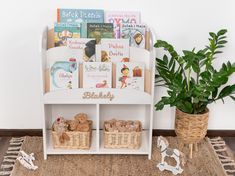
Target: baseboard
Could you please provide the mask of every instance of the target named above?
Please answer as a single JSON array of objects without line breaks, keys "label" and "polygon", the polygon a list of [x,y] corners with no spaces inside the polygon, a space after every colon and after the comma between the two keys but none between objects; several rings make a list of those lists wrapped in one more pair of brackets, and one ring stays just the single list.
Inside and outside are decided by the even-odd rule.
[{"label": "baseboard", "polygon": [[[42,136],[42,130],[40,129],[0,129],[0,137],[10,137],[27,136]],[[235,130],[208,130],[207,132],[207,136],[210,137],[220,136],[223,137],[235,137]],[[176,131],[172,130],[154,129],[153,132],[153,136],[160,136],[158,135],[165,136],[176,136],[175,132]]]},{"label": "baseboard", "polygon": [[0,137],[13,137],[28,136],[42,136],[42,129],[0,129]]}]

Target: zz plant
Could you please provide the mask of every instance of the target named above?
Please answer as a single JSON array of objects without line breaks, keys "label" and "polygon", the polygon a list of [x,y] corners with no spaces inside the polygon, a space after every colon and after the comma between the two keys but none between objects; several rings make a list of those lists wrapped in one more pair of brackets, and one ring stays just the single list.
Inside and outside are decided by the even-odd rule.
[{"label": "zz plant", "polygon": [[156,110],[161,110],[166,105],[175,106],[182,111],[189,114],[201,114],[206,111],[207,105],[218,100],[222,100],[224,103],[224,98],[229,96],[231,98],[235,101],[235,84],[231,85],[226,85],[230,76],[235,72],[235,63],[232,64],[228,61],[227,63],[223,63],[221,68],[218,70],[213,67],[213,62],[218,54],[222,53],[221,49],[227,44],[226,37],[227,29],[223,29],[216,33],[210,32],[209,45],[202,49],[197,51],[196,52],[195,47],[192,51],[184,50],[182,55],[180,55],[175,51],[174,47],[165,41],[159,40],[155,43],[154,47],[159,48],[163,48],[170,54],[164,55],[162,59],[156,58],[156,68],[158,72],[155,76],[156,85],[166,87],[168,95],[161,98],[161,100],[155,104]]}]

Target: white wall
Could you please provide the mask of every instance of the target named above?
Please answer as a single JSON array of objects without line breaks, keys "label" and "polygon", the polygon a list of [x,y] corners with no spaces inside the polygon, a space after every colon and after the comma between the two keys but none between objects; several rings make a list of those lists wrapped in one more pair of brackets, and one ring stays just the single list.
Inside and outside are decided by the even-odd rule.
[{"label": "white wall", "polygon": [[[42,121],[40,115],[40,111],[39,96],[40,92],[39,69],[39,38],[44,25],[51,24],[56,18],[56,8],[101,8],[107,10],[136,10],[141,11],[143,21],[152,26],[158,34],[158,38],[166,40],[172,43],[179,50],[182,48],[187,49],[191,49],[195,46],[202,47],[206,44],[209,31],[216,31],[222,28],[226,28],[229,30],[228,37],[229,42],[221,57],[216,62],[216,66],[229,59],[235,63],[234,47],[235,49],[235,14],[234,10],[235,4],[235,0],[228,0],[224,1],[220,0],[134,0],[64,0],[56,1],[42,0],[38,1],[26,0],[8,0],[1,3],[0,17],[1,21],[0,38],[0,91],[0,128],[7,129],[42,128]],[[210,106],[211,111],[209,125],[209,129],[235,129],[235,103],[228,98],[225,105],[219,102]],[[163,111],[155,113],[155,117],[154,128],[163,129],[172,129],[174,126],[174,110],[166,107]],[[164,94],[164,90],[160,89],[156,89],[156,97],[157,99]],[[235,82],[235,74],[230,81],[230,83]]]}]

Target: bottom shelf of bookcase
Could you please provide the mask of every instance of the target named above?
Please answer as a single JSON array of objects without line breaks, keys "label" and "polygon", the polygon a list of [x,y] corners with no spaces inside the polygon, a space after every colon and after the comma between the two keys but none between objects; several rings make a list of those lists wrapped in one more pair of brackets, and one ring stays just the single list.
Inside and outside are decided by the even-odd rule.
[{"label": "bottom shelf of bookcase", "polygon": [[103,134],[103,130],[100,130],[99,132],[99,136],[100,140],[99,149],[97,146],[97,131],[95,130],[92,131],[92,140],[91,147],[89,150],[73,149],[54,149],[53,147],[53,143],[52,139],[51,132],[50,130],[47,130],[46,139],[47,140],[46,145],[47,143],[46,150],[46,154],[48,155],[52,155],[71,154],[129,154],[144,155],[148,155],[150,151],[149,150],[149,130],[144,130],[142,133],[142,140],[141,147],[138,149],[112,149],[104,148]]}]

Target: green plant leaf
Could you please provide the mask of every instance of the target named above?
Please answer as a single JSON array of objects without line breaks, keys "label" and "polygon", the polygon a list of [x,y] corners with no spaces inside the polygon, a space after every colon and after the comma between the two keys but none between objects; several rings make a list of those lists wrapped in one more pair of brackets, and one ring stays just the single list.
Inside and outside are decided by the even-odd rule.
[{"label": "green plant leaf", "polygon": [[235,97],[233,96],[231,96],[229,97],[235,101]]},{"label": "green plant leaf", "polygon": [[227,33],[227,29],[221,29],[221,30],[217,32],[218,37],[219,36],[223,35]]}]

